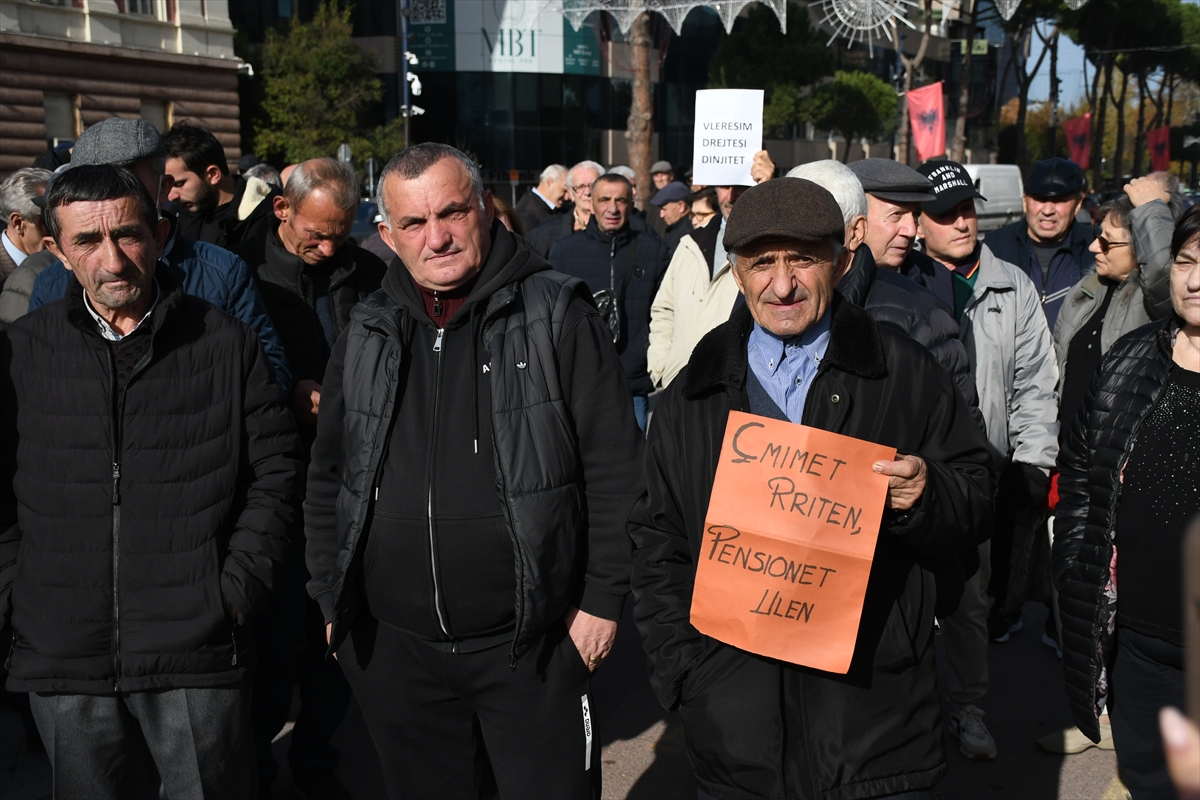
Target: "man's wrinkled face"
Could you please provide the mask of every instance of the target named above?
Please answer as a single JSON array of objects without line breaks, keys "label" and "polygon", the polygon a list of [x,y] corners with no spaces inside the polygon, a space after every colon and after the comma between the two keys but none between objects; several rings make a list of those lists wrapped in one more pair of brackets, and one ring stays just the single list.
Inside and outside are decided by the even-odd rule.
[{"label": "man's wrinkled face", "polygon": [[917,217],[920,204],[910,203],[896,203],[867,194],[868,214],[865,241],[879,267],[895,270],[900,268],[911,251],[917,235]]},{"label": "man's wrinkled face", "polygon": [[357,207],[348,211],[340,209],[325,191],[318,189],[313,191],[295,208],[284,195],[274,199],[274,210],[281,223],[278,229],[278,234],[286,249],[309,265],[316,265],[332,257],[348,238],[353,224]]},{"label": "man's wrinkled face", "polygon": [[592,213],[592,185],[600,175],[596,170],[588,168],[579,168],[570,170],[568,195],[576,207],[576,211],[585,221]]},{"label": "man's wrinkled face", "polygon": [[61,233],[58,244],[48,239],[47,243],[68,269],[74,273],[98,312],[121,310],[135,306],[152,292],[155,265],[162,251],[170,226],[166,220],[158,220],[157,230],[151,229],[137,200],[131,196],[114,200],[72,203],[55,209]]},{"label": "man's wrinkled face", "polygon": [[198,174],[188,169],[183,159],[176,157],[166,159],[166,173],[171,179],[172,185],[167,199],[179,202],[189,211],[201,214],[205,214],[216,208],[219,200],[219,190],[218,185],[222,176],[217,166],[210,166],[204,174]]},{"label": "man's wrinkled face", "polygon": [[630,188],[620,181],[597,181],[592,188],[592,208],[599,228],[606,233],[614,233],[624,227],[632,201]]},{"label": "man's wrinkled face", "polygon": [[674,224],[690,213],[690,209],[686,200],[681,200],[664,203],[660,208],[660,216],[669,226]]},{"label": "man's wrinkled face", "polygon": [[764,329],[781,338],[798,336],[822,317],[832,301],[836,274],[840,272],[840,264],[834,264],[834,249],[830,241],[809,242],[789,239],[766,239],[738,249],[734,277],[756,322]]},{"label": "man's wrinkled face", "polygon": [[652,174],[652,179],[657,190],[658,189],[663,189],[672,179],[672,174],[667,172],[657,172]]},{"label": "man's wrinkled face", "polygon": [[938,215],[922,212],[918,222],[918,233],[924,241],[925,249],[929,256],[943,263],[960,263],[974,253],[977,237],[977,218],[973,199],[966,199],[948,211]]},{"label": "man's wrinkled face", "polygon": [[1023,196],[1023,206],[1027,221],[1028,233],[1031,239],[1039,242],[1052,243],[1060,241],[1065,236],[1081,206],[1083,197],[1079,192],[1071,194],[1045,197]]},{"label": "man's wrinkled face", "polygon": [[382,238],[400,258],[419,285],[431,290],[448,291],[466,284],[478,274],[490,251],[491,243],[490,232],[494,216],[491,192],[485,192],[481,205],[467,170],[457,159],[447,157],[440,160],[415,179],[407,179],[395,174],[389,175],[383,188],[389,220],[380,223],[379,230]]}]

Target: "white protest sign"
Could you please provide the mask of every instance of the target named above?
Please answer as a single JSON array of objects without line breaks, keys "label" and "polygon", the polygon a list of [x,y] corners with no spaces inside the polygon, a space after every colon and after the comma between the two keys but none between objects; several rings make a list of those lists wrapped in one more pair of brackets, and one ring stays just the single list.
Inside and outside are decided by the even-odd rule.
[{"label": "white protest sign", "polygon": [[693,182],[705,185],[755,185],[750,172],[754,154],[762,149],[763,90],[717,89],[696,91],[693,172]]}]

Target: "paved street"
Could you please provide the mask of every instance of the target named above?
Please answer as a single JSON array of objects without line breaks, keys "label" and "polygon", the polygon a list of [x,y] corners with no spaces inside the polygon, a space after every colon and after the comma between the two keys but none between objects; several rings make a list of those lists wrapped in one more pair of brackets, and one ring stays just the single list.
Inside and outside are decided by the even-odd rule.
[{"label": "paved street", "polygon": [[[956,741],[946,736],[949,772],[937,789],[945,800],[998,800],[1005,797],[1026,800],[1121,800],[1124,795],[1115,780],[1116,770],[1114,754],[1094,749],[1067,758],[1045,754],[1034,745],[1034,739],[1069,723],[1059,659],[1039,641],[1046,610],[1030,604],[1025,608],[1024,628],[1007,643],[990,647],[992,689],[985,703],[986,721],[998,743],[999,757],[991,763],[970,762],[959,754]],[[684,750],[683,732],[675,716],[664,713],[654,699],[645,675],[644,656],[628,612],[612,655],[595,680],[594,691],[602,736],[609,744],[603,748],[604,800],[682,800],[696,797]],[[337,743],[344,753],[340,777],[358,800],[374,800],[385,797],[378,760],[356,705],[338,732]],[[32,800],[49,796],[49,771],[44,754],[23,751],[15,772],[0,772],[0,800]],[[9,767],[21,737],[20,721],[11,715],[0,715],[0,767]],[[291,800],[290,775],[285,768],[276,787],[276,798]],[[276,743],[278,761],[286,763],[287,734]]]}]

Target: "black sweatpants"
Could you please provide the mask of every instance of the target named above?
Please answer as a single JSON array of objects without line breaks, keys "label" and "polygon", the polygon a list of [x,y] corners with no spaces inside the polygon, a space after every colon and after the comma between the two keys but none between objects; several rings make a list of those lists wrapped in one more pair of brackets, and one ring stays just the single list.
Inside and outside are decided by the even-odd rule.
[{"label": "black sweatpants", "polygon": [[1182,708],[1185,702],[1184,673],[1184,648],[1162,639],[1138,633],[1118,626],[1115,662],[1112,669],[1108,704],[1119,774],[1134,800],[1148,800],[1152,798],[1175,798],[1176,794],[1166,766],[1158,719],[1159,710],[1166,705]]},{"label": "black sweatpants", "polygon": [[586,800],[600,795],[600,747],[590,689],[590,673],[561,621],[552,626],[541,643],[519,660],[517,670],[511,670],[508,643],[473,653],[449,653],[433,647],[410,634],[371,619],[360,619],[338,653],[338,660],[356,696],[381,761],[390,798],[475,798],[490,793],[487,758],[501,798],[572,798]]}]

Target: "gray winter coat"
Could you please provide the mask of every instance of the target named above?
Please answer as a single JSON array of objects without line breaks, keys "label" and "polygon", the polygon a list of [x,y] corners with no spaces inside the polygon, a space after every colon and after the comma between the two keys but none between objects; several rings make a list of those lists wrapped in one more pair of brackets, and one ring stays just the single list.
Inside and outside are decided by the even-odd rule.
[{"label": "gray winter coat", "polygon": [[30,299],[36,279],[45,268],[58,260],[50,250],[43,250],[26,258],[9,276],[4,282],[3,290],[0,294],[0,329],[5,328],[28,312]]},{"label": "gray winter coat", "polygon": [[1048,469],[1054,466],[1058,450],[1057,393],[1058,371],[1051,334],[1036,289],[1027,275],[1015,265],[996,258],[986,245],[982,247],[975,289],[965,309],[960,334],[971,360],[993,460],[998,471],[1011,454],[1012,461]]}]

